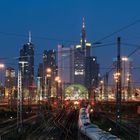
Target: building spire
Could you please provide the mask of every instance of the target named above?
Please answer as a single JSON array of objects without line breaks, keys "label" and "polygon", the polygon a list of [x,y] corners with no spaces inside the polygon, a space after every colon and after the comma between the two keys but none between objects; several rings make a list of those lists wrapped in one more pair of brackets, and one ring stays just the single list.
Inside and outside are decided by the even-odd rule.
[{"label": "building spire", "polygon": [[86,36],[85,23],[85,19],[83,16],[82,23],[81,38],[81,42],[82,50],[85,50],[86,40]]},{"label": "building spire", "polygon": [[29,31],[29,43],[31,43],[31,39],[32,35],[31,37],[31,31]]},{"label": "building spire", "polygon": [[82,28],[85,28],[85,18],[83,16]]}]

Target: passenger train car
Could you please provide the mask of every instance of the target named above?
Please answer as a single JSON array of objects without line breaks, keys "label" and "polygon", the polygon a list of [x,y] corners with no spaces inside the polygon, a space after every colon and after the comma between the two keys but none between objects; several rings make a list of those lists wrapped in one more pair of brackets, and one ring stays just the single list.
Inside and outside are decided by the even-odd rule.
[{"label": "passenger train car", "polygon": [[79,126],[78,139],[81,140],[120,140],[119,138],[113,135],[108,132],[101,130],[98,126],[91,123],[89,117],[88,112],[86,108],[81,108],[79,113],[78,128]]}]

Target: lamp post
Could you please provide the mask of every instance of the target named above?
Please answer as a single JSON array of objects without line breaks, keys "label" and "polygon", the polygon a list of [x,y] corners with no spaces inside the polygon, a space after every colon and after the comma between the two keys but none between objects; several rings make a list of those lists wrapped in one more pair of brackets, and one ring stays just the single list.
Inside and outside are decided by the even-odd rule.
[{"label": "lamp post", "polygon": [[62,96],[60,92],[61,84],[61,80],[59,76],[58,75],[55,79],[56,83],[56,87],[57,97],[62,99]]},{"label": "lamp post", "polygon": [[37,79],[38,77],[37,88],[37,100],[39,108],[38,106],[39,111],[38,109],[39,112],[41,108],[40,103],[41,90],[41,85],[40,81],[41,77],[38,76]]},{"label": "lamp post", "polygon": [[19,63],[21,66],[21,70],[19,70],[18,75],[18,89],[17,104],[17,124],[18,132],[22,133],[23,125],[23,115],[22,117],[23,111],[23,98],[24,100],[23,93],[23,83],[24,73],[24,69],[25,65],[29,62],[23,61],[19,61]]},{"label": "lamp post", "polygon": [[123,98],[125,101],[125,94],[126,80],[126,62],[128,62],[128,57],[122,57],[121,59],[123,63]]},{"label": "lamp post", "polygon": [[[5,66],[4,64],[0,64],[0,70],[2,70],[6,67]],[[0,82],[0,86],[2,86],[2,75],[1,73]],[[2,96],[2,91],[1,93]],[[2,90],[2,88],[0,89]],[[2,99],[2,98],[1,97],[1,99]]]},{"label": "lamp post", "polygon": [[58,76],[55,77],[56,87],[56,96],[57,98],[59,93],[58,92],[58,80],[61,78]]},{"label": "lamp post", "polygon": [[[5,66],[4,64],[0,64],[0,70],[2,70],[6,67]],[[0,78],[1,82],[0,80],[1,83],[0,83],[2,86],[2,76],[1,74],[1,80]]]},{"label": "lamp post", "polygon": [[47,94],[48,100],[51,96],[51,75],[52,71],[51,68],[47,68],[46,73],[47,71],[47,76],[46,74],[47,79],[48,91],[48,96]]},{"label": "lamp post", "polygon": [[102,79],[100,82],[101,87],[100,89],[101,101],[103,98],[103,87],[104,81]]}]

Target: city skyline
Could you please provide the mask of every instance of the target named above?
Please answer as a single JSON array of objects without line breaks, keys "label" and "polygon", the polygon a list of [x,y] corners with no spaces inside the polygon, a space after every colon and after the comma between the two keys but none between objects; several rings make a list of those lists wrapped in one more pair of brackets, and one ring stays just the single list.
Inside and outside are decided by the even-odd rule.
[{"label": "city skyline", "polygon": [[106,0],[41,0],[0,0],[0,92],[0,139],[5,140],[17,139],[30,140],[39,140],[51,139],[58,140],[81,140],[86,139],[90,140],[109,139],[116,140],[120,139],[125,140],[138,140],[140,136],[140,66],[139,58],[140,54],[140,7],[140,0]]},{"label": "city skyline", "polygon": [[[131,1],[120,1],[114,2],[110,1],[106,2],[99,2],[95,0],[94,2],[90,0],[86,3],[82,1],[77,0],[72,2],[66,2],[62,0],[61,2],[55,1],[49,1],[35,2],[31,0],[22,2],[16,0],[13,2],[5,1],[1,1],[1,10],[0,14],[2,19],[1,26],[0,34],[1,50],[0,54],[1,58],[7,58],[0,60],[5,62],[6,66],[17,67],[17,59],[14,58],[18,56],[19,48],[28,41],[28,31],[30,30],[32,33],[32,40],[35,45],[35,65],[36,67],[40,61],[41,63],[42,54],[45,49],[57,49],[57,44],[62,44],[66,46],[74,45],[79,43],[83,15],[85,18],[86,27],[87,35],[87,41],[93,43],[99,40],[113,32],[125,26],[130,24],[139,19],[139,0],[134,3]],[[117,36],[122,36],[122,42],[127,43],[135,44],[139,45],[139,22],[129,28],[112,36],[105,40],[101,41],[102,44],[106,44],[113,41],[114,45],[101,47],[92,49],[92,54],[97,57],[98,61],[101,66],[102,72],[107,71],[107,69],[112,63],[114,57],[116,57],[116,44],[115,44]],[[135,49],[135,46],[128,47],[122,44],[122,54],[126,56]],[[134,62],[134,66],[139,65],[138,58],[138,52],[132,56]],[[134,72],[136,76],[135,77],[136,81],[140,81],[140,77],[137,68]],[[110,55],[107,55],[106,48],[110,53]],[[105,65],[103,62],[104,58],[107,62]],[[66,11],[64,15],[63,11]],[[37,7],[39,9],[36,11]],[[128,9],[133,9],[131,11]]]}]

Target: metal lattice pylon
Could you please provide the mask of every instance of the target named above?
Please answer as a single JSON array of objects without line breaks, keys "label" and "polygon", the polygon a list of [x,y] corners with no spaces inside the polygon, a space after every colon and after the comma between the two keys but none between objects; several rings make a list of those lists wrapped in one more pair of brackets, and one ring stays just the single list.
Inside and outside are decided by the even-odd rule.
[{"label": "metal lattice pylon", "polygon": [[22,127],[23,120],[22,117],[22,80],[21,71],[18,71],[18,90],[17,103],[17,126],[20,130]]}]

